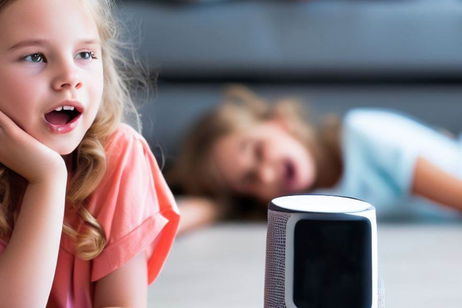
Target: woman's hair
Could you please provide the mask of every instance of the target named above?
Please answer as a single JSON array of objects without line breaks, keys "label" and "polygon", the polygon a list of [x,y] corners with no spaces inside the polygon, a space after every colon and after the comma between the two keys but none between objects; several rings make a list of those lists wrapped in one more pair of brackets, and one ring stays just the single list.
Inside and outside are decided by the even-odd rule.
[{"label": "woman's hair", "polygon": [[[139,129],[139,120],[130,93],[130,85],[137,81],[142,81],[142,77],[136,77],[134,70],[130,71],[130,67],[122,56],[120,50],[122,46],[118,38],[117,24],[112,15],[113,4],[111,0],[81,0],[85,8],[89,9],[96,22],[101,40],[104,77],[104,87],[101,105],[94,121],[81,142],[72,154],[72,169],[69,173],[70,179],[66,196],[66,212],[70,211],[81,219],[81,223],[72,226],[65,222],[63,232],[74,240],[76,255],[85,260],[89,260],[99,255],[106,244],[106,240],[104,231],[98,222],[85,207],[92,193],[97,187],[106,171],[105,141],[116,129],[119,124],[129,112],[136,117]],[[7,239],[13,230],[15,221],[18,214],[18,206],[21,202],[27,184],[26,180],[11,170],[0,164],[0,236]],[[0,10],[11,4],[15,0],[0,0]]]},{"label": "woman's hair", "polygon": [[[291,134],[303,143],[314,156],[316,167],[323,170],[314,183],[313,189],[326,184],[329,180],[331,173],[337,173],[341,169],[339,139],[340,122],[336,116],[328,116],[316,125],[309,119],[307,111],[298,100],[290,98],[282,99],[271,102],[259,97],[244,86],[235,85],[228,88],[225,92],[223,101],[212,110],[200,118],[185,137],[180,147],[178,156],[171,170],[167,175],[170,184],[178,188],[182,194],[201,196],[205,196],[216,200],[218,205],[223,206],[223,216],[235,218],[245,216],[261,216],[250,210],[249,203],[258,204],[257,200],[251,196],[238,195],[224,184],[212,159],[212,149],[219,139],[242,129],[251,129],[253,125],[269,120],[277,119],[282,121]],[[255,211],[262,214],[261,207]]]}]

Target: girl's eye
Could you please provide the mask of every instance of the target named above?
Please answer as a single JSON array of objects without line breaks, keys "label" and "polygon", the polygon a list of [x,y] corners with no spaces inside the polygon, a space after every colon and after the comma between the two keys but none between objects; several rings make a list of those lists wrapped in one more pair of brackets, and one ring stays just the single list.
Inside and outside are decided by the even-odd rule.
[{"label": "girl's eye", "polygon": [[28,62],[36,63],[40,63],[42,62],[46,63],[47,62],[46,59],[43,54],[39,53],[33,53],[35,54],[28,55],[24,57],[24,60]]},{"label": "girl's eye", "polygon": [[94,52],[86,51],[82,51],[84,52],[80,52],[77,54],[77,58],[78,58],[85,60],[96,59],[98,58],[96,57]]}]

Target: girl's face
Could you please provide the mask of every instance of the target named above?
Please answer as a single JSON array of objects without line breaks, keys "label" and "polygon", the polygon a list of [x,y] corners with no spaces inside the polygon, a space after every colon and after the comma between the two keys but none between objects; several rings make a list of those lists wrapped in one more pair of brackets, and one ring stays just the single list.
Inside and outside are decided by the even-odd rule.
[{"label": "girl's face", "polygon": [[0,12],[0,109],[30,135],[62,155],[71,153],[79,144],[94,120],[102,100],[103,86],[103,72],[101,48],[97,26],[89,10],[84,8],[80,0],[16,0]]},{"label": "girl's face", "polygon": [[301,142],[290,134],[278,121],[266,121],[246,129],[242,129],[219,139],[212,149],[212,160],[225,182],[235,192],[252,196],[266,202],[278,196],[305,191],[313,184],[316,172],[312,155]]}]

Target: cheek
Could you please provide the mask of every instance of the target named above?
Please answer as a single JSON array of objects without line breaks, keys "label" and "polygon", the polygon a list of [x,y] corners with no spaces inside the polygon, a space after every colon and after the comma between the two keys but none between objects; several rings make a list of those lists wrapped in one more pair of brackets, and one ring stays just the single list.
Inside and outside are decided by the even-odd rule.
[{"label": "cheek", "polygon": [[97,67],[95,69],[87,80],[88,96],[89,102],[91,105],[92,111],[95,115],[99,109],[102,102],[104,90],[104,78],[102,68]]},{"label": "cheek", "polygon": [[36,106],[35,102],[40,94],[37,85],[39,82],[38,80],[32,81],[22,76],[20,77],[13,73],[5,77],[5,72],[0,72],[0,91],[1,95],[0,100],[0,109],[10,117],[17,122],[24,121],[28,114],[32,114],[31,110]]},{"label": "cheek", "polygon": [[98,102],[101,102],[103,96],[105,84],[104,79],[104,73],[103,68],[104,67],[100,66],[97,71],[94,78],[94,85],[93,89],[95,97],[99,98],[98,99]]}]

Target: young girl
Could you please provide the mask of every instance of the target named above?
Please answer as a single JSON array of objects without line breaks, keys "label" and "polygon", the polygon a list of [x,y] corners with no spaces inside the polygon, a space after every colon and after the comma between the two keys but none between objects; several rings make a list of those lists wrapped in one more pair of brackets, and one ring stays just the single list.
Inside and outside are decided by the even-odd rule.
[{"label": "young girl", "polygon": [[162,177],[147,144],[141,135],[120,120],[125,110],[132,106],[125,80],[117,63],[122,63],[116,51],[116,33],[111,15],[111,0],[1,0],[0,5],[0,179],[0,307],[146,307],[147,285],[155,279],[171,246],[178,225],[178,213],[171,194]]},{"label": "young girl", "polygon": [[276,196],[310,192],[343,195],[364,199],[376,206],[379,218],[402,218],[459,217],[459,212],[462,208],[462,147],[456,140],[423,124],[416,120],[402,114],[385,110],[367,108],[350,110],[341,121],[329,116],[315,125],[310,121],[298,103],[289,99],[270,104],[241,86],[229,90],[224,102],[201,119],[186,138],[169,179],[184,195],[179,204],[183,214],[181,231],[225,217],[266,216],[266,203]]}]

